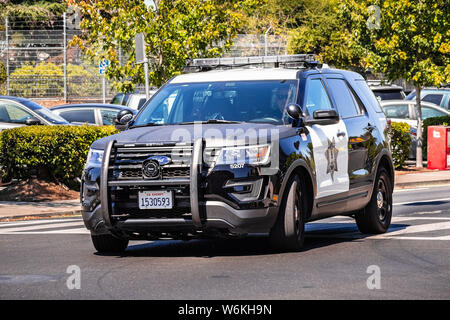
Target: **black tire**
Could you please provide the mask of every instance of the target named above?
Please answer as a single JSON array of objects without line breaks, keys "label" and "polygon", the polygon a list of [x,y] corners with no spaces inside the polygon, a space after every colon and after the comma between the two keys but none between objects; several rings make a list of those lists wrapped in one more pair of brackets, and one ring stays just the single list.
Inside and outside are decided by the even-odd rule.
[{"label": "black tire", "polygon": [[391,180],[387,171],[385,168],[380,168],[378,171],[371,199],[365,208],[359,211],[355,216],[355,218],[359,231],[366,234],[376,234],[385,233],[388,229],[390,225],[392,216],[392,195],[393,189],[391,184]]},{"label": "black tire", "polygon": [[104,234],[102,235],[91,235],[92,242],[96,250],[100,253],[119,253],[124,252],[128,245],[129,240],[118,238],[109,234]]},{"label": "black tire", "polygon": [[298,251],[303,247],[305,228],[305,218],[304,218],[306,210],[305,202],[302,198],[303,194],[302,182],[298,176],[296,175],[290,178],[286,187],[286,192],[283,198],[278,215],[277,220],[270,233],[269,240],[272,247],[278,250],[285,251]]}]

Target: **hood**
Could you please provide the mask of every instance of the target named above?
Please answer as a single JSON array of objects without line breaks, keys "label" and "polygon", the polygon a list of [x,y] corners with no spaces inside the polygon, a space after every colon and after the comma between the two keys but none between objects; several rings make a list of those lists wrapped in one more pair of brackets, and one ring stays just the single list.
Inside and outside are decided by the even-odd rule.
[{"label": "hood", "polygon": [[204,138],[206,142],[206,147],[213,147],[231,145],[243,145],[248,144],[249,139],[253,142],[263,143],[281,139],[294,133],[296,129],[289,125],[256,124],[254,123],[241,123],[237,124],[228,124],[174,125],[145,127],[130,129],[117,134],[102,138],[94,142],[91,147],[94,149],[104,149],[109,141],[114,140],[121,143],[150,143],[179,142],[190,143],[199,138]]}]

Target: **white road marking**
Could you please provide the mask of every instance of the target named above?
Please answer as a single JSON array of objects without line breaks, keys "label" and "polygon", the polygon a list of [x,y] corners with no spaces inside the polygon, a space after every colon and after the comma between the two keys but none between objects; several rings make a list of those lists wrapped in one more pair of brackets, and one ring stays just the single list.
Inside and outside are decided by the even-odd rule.
[{"label": "white road marking", "polygon": [[393,204],[394,206],[399,205],[406,205],[404,204],[412,205],[416,203],[426,203],[430,202],[445,201],[449,201],[450,199],[450,198],[441,198],[443,199],[438,199],[422,200],[412,201],[396,203]]},{"label": "white road marking", "polygon": [[79,226],[83,226],[83,221],[78,221],[80,222],[72,222],[55,224],[43,225],[20,226],[16,227],[4,228],[0,228],[0,234],[6,234],[18,232],[23,231],[29,231],[43,229],[55,228],[68,227]]},{"label": "white road marking", "polygon": [[22,225],[43,224],[55,224],[67,222],[72,221],[82,221],[82,219],[80,218],[73,218],[71,219],[46,219],[26,220],[16,221],[4,222],[0,223],[0,228],[6,226],[13,225]]},{"label": "white road marking", "polygon": [[398,189],[393,191],[394,194],[397,193],[409,192],[414,191],[427,190],[430,188],[426,187],[428,188],[419,188],[403,189]]}]

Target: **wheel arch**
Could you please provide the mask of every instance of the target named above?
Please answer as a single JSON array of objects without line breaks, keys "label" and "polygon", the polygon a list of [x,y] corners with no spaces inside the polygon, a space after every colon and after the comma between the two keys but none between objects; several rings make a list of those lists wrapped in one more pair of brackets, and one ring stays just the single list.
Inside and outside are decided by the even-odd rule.
[{"label": "wheel arch", "polygon": [[[390,181],[391,183],[392,189],[394,188],[395,178],[395,171],[392,159],[392,155],[391,154],[388,150],[384,149],[381,153],[380,151],[379,159],[377,162],[376,170],[374,174],[375,174],[375,178],[376,176],[380,167],[382,167],[386,169],[387,170],[390,177]],[[376,182],[376,179],[374,178],[372,189],[372,193]]]},{"label": "wheel arch", "polygon": [[297,159],[297,160],[293,162],[287,171],[281,185],[277,204],[279,208],[285,195],[286,187],[288,182],[293,175],[298,175],[301,179],[306,185],[305,192],[305,198],[307,202],[308,206],[308,210],[306,218],[309,218],[312,212],[314,201],[317,191],[315,176],[312,170],[307,164],[305,160],[301,159]]}]

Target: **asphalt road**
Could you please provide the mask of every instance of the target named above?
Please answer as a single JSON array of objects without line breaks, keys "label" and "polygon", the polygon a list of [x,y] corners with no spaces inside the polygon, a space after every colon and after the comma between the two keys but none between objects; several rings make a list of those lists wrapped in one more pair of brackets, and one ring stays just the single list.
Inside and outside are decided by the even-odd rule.
[{"label": "asphalt road", "polygon": [[[103,256],[96,253],[80,218],[73,218],[0,223],[0,299],[450,299],[450,186],[437,187],[395,191],[394,197],[394,218],[389,232],[383,235],[364,236],[359,233],[353,219],[338,217],[308,224],[304,251],[296,253],[276,253],[268,249],[266,237],[258,236],[237,240],[209,240],[153,242],[132,242],[123,256]],[[79,290],[73,280],[78,266],[80,273]]]}]

